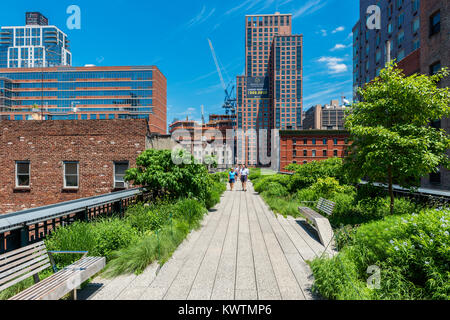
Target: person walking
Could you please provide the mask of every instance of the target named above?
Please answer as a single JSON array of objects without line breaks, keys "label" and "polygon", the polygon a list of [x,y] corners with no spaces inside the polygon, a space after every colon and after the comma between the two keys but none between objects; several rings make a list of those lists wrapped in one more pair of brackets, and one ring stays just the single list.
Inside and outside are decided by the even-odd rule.
[{"label": "person walking", "polygon": [[243,191],[246,192],[247,192],[247,180],[248,182],[249,169],[244,165],[241,170],[240,173],[240,177],[242,185]]},{"label": "person walking", "polygon": [[230,187],[231,191],[233,191],[236,178],[236,174],[233,168],[231,168],[229,174],[229,179]]}]

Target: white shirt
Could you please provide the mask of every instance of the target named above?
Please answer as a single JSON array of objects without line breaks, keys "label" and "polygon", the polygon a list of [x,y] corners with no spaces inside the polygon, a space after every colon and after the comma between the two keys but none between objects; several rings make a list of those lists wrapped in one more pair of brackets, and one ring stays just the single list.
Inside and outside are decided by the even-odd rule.
[{"label": "white shirt", "polygon": [[249,174],[249,170],[246,168],[242,169],[241,168],[240,174],[243,176],[248,176]]}]

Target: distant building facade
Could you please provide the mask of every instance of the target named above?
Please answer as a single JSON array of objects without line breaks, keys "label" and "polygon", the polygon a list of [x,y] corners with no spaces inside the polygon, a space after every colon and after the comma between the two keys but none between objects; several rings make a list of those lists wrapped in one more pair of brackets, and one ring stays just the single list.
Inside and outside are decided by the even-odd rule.
[{"label": "distant building facade", "polygon": [[[446,0],[427,0],[421,2],[421,23],[422,27],[421,36],[421,57],[420,61],[421,67],[421,73],[428,74],[433,74],[445,67],[450,68],[450,2]],[[439,172],[430,175],[422,179],[422,186],[426,187],[446,190],[450,190],[450,171],[444,168],[440,168]],[[431,124],[438,129],[445,129],[450,135],[450,119],[446,118]],[[448,77],[441,81],[440,87],[450,87],[450,78]]]},{"label": "distant building facade", "polygon": [[[375,78],[386,63],[386,43],[389,39],[391,46],[391,59],[396,59],[399,68],[408,76],[415,73],[432,74],[437,72],[443,67],[450,67],[450,43],[449,39],[450,29],[450,4],[448,0],[384,0],[376,2],[368,0],[360,0],[360,19],[353,29],[353,75],[354,93],[357,87],[361,87]],[[422,186],[426,187],[446,190],[450,189],[450,171],[442,168],[438,172],[422,179]],[[376,4],[381,7],[381,30],[369,30],[366,26],[366,11],[369,6]],[[443,119],[430,124],[439,129],[444,129],[450,132],[450,119]],[[443,87],[449,87],[450,81],[447,77],[439,84]]]},{"label": "distant building facade", "polygon": [[[418,58],[419,52],[413,53],[420,48],[420,4],[421,0],[383,0],[379,1],[367,0],[360,0],[360,19],[353,28],[353,76],[354,98],[356,101],[356,88],[360,87],[374,79],[385,65],[387,61],[387,50],[386,42],[389,40],[391,44],[391,58],[401,63],[406,58],[411,61],[402,63],[409,65],[410,73],[418,72],[420,68],[420,64]],[[378,5],[381,9],[381,29],[369,30],[366,25],[368,15],[365,13],[370,5]]]},{"label": "distant building facade", "polygon": [[38,12],[26,12],[26,26],[2,26],[0,29],[0,68],[32,68],[43,67],[70,66],[72,63],[72,56],[67,35],[56,26],[48,25],[48,19]]},{"label": "distant building facade", "polygon": [[7,213],[77,199],[105,194],[130,187],[124,181],[124,171],[136,165],[136,159],[139,154],[153,145],[153,140],[158,140],[158,144],[166,146],[168,138],[151,136],[146,120],[132,120],[40,121],[0,121],[0,161],[2,165],[0,169],[0,213]]},{"label": "distant building facade", "polygon": [[283,172],[287,172],[286,167],[291,164],[306,164],[313,161],[322,161],[331,158],[343,158],[348,154],[348,150],[351,145],[348,131],[342,130],[280,130],[280,166],[279,170]]},{"label": "distant building facade", "polygon": [[226,168],[235,162],[234,157],[235,148],[234,147],[234,135],[227,136],[227,131],[234,130],[231,126],[233,121],[232,116],[222,115],[211,115],[208,123],[203,126],[197,122],[189,119],[183,120],[178,120],[169,125],[169,132],[178,145],[193,155],[195,159],[203,161],[209,156],[215,156],[217,160],[218,168]]},{"label": "distant building facade", "polygon": [[344,123],[345,113],[347,109],[345,106],[339,106],[339,100],[332,100],[330,105],[323,105],[325,106],[317,105],[312,107],[305,112],[305,117],[303,121],[303,129],[308,130],[314,129],[317,130],[344,130]]},{"label": "distant building facade", "polygon": [[156,66],[131,66],[129,67],[65,67],[43,68],[8,68],[0,69],[0,119],[7,120],[74,120],[101,119],[148,119],[151,132],[163,134],[167,133],[167,80]]}]

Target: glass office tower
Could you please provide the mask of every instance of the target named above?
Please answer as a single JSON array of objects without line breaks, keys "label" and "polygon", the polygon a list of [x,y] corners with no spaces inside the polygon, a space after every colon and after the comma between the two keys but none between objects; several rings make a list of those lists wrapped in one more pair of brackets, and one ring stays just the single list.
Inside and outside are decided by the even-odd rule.
[{"label": "glass office tower", "polygon": [[167,92],[166,79],[156,66],[136,66],[134,67],[75,67],[39,68],[8,68],[0,69],[0,119],[5,120],[89,120],[143,118],[149,120],[150,131],[166,134]]},{"label": "glass office tower", "polygon": [[55,26],[48,25],[48,20],[41,14],[36,12],[32,13],[28,12],[26,15],[26,25],[13,27],[1,27],[0,32],[0,68],[32,68],[41,67],[70,66],[72,62],[72,56],[69,47],[69,41],[67,35]]}]

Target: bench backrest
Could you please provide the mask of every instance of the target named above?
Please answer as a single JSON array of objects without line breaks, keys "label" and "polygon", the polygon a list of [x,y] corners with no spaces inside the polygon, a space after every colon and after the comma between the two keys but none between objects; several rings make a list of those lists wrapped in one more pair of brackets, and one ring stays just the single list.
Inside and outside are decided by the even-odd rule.
[{"label": "bench backrest", "polygon": [[317,209],[329,215],[330,215],[333,213],[335,205],[337,205],[333,202],[322,198],[320,198],[317,205]]},{"label": "bench backrest", "polygon": [[43,241],[38,243],[0,255],[0,292],[30,277],[35,275],[51,266],[46,247]]}]

